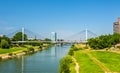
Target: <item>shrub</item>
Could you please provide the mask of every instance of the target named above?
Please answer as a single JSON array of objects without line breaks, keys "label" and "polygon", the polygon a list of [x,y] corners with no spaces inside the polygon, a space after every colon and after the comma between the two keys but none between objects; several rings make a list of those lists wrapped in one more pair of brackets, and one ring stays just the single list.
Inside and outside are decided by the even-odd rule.
[{"label": "shrub", "polygon": [[14,54],[12,53],[7,54],[10,56],[11,56]]},{"label": "shrub", "polygon": [[59,73],[70,73],[69,66],[71,62],[72,64],[72,60],[70,56],[65,56],[67,57],[62,58],[60,61]]},{"label": "shrub", "polygon": [[41,46],[40,44],[39,49],[42,49],[42,45]]},{"label": "shrub", "polygon": [[71,48],[68,53],[68,55],[71,55],[71,57],[74,53],[73,49]]},{"label": "shrub", "polygon": [[2,59],[2,57],[0,57],[0,62]]},{"label": "shrub", "polygon": [[83,47],[83,49],[88,49],[88,46],[84,46],[86,47]]},{"label": "shrub", "polygon": [[26,55],[28,52],[27,50],[23,50],[23,51]]},{"label": "shrub", "polygon": [[120,49],[120,46],[118,46],[116,47]]},{"label": "shrub", "polygon": [[29,51],[34,52],[34,48],[32,47],[28,48]]},{"label": "shrub", "polygon": [[74,46],[72,46],[68,53],[68,55],[72,55],[70,56],[74,55],[74,51],[78,51],[80,49]]},{"label": "shrub", "polygon": [[32,46],[38,46],[43,45],[43,43],[37,42],[35,43],[31,43]]},{"label": "shrub", "polygon": [[39,49],[41,52],[42,50],[42,46],[40,44]]}]

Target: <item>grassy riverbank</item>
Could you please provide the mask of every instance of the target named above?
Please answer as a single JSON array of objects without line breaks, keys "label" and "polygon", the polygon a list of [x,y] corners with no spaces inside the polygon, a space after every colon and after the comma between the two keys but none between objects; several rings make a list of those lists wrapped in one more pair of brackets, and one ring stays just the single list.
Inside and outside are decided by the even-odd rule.
[{"label": "grassy riverbank", "polygon": [[[68,65],[69,67],[68,66],[69,70],[69,73],[103,73],[107,72],[112,73],[120,73],[120,68],[119,70],[120,66],[120,59],[119,61],[120,57],[120,54],[117,54],[117,51],[116,53],[111,51],[101,50],[93,50],[88,47],[87,47],[84,45],[78,44],[73,47],[74,46],[72,46],[68,53],[68,54],[72,60],[72,61],[73,62]],[[76,62],[71,58],[73,58],[74,56],[74,58],[76,61]],[[78,62],[79,68],[77,65]],[[63,73],[65,73],[64,71]]]},{"label": "grassy riverbank", "polygon": [[80,67],[79,70],[80,73],[105,73],[103,71],[94,61],[90,59],[88,55],[85,53],[83,52],[85,51],[80,50],[82,51],[76,51],[74,54],[75,59],[76,59],[79,64]]},{"label": "grassy riverbank", "polygon": [[3,54],[15,52],[26,50],[27,50],[27,48],[21,47],[12,47],[14,48],[6,49],[1,49],[0,47],[0,54]]},{"label": "grassy riverbank", "polygon": [[2,59],[6,59],[13,58],[18,56],[27,54],[32,53],[39,51],[41,51],[48,48],[52,46],[52,44],[44,44],[41,46],[35,46],[29,45],[25,45],[22,47],[18,46],[20,47],[13,47],[8,49],[4,49],[0,48],[0,61]]},{"label": "grassy riverbank", "polygon": [[120,72],[120,68],[119,70],[120,66],[120,54],[115,53],[111,52],[97,51],[92,52],[90,53],[101,62],[113,72]]}]

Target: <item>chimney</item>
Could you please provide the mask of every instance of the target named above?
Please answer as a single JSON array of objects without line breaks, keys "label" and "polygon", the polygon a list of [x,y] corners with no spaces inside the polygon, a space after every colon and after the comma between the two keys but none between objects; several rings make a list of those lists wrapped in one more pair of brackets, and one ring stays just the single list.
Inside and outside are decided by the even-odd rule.
[{"label": "chimney", "polygon": [[118,20],[119,26],[120,24],[120,18],[119,16]]}]

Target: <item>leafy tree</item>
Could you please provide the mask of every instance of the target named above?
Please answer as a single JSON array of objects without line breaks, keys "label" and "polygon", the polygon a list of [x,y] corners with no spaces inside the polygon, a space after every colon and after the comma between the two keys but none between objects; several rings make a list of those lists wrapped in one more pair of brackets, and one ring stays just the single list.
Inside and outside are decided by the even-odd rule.
[{"label": "leafy tree", "polygon": [[6,40],[10,46],[11,42],[11,41],[9,37],[6,37],[5,35],[2,37],[0,37],[0,43],[2,39]]},{"label": "leafy tree", "polygon": [[114,45],[120,42],[120,34],[116,34],[110,35],[111,34],[107,35],[102,35],[98,37],[94,38],[92,38],[88,39],[88,43],[91,48],[96,49],[101,49],[113,47],[111,46]]},{"label": "leafy tree", "polygon": [[45,38],[44,41],[51,41],[51,39],[47,38]]},{"label": "leafy tree", "polygon": [[1,42],[1,48],[6,49],[8,49],[10,46],[8,42],[4,39],[2,39]]},{"label": "leafy tree", "polygon": [[[22,41],[22,32],[19,32],[14,35],[12,40],[15,41]],[[24,40],[27,40],[27,36],[28,35],[24,34]]]}]

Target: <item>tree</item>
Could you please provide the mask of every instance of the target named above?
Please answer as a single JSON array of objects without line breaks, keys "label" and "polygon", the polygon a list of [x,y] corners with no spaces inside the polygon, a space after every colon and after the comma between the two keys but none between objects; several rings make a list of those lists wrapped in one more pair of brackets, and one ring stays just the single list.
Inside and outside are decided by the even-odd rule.
[{"label": "tree", "polygon": [[116,34],[110,35],[111,34],[107,35],[102,35],[98,37],[94,38],[88,39],[88,43],[91,48],[96,49],[100,49],[109,48],[113,46],[111,45],[115,45],[120,42],[120,34]]},{"label": "tree", "polygon": [[[19,32],[14,35],[12,40],[15,41],[22,41],[22,32]],[[27,40],[27,36],[28,35],[24,34],[24,41]]]},{"label": "tree", "polygon": [[51,41],[51,39],[47,38],[45,38],[44,41]]},{"label": "tree", "polygon": [[10,46],[8,42],[4,39],[2,39],[1,42],[1,48],[6,49],[8,49]]},{"label": "tree", "polygon": [[[9,38],[4,35],[3,37],[0,37],[0,44],[3,39],[4,40],[7,41],[7,42],[10,48],[11,42],[10,38]],[[0,45],[0,46],[1,46],[2,45]]]},{"label": "tree", "polygon": [[10,46],[11,42],[10,38],[4,35],[4,36],[0,38],[0,43],[2,39],[6,40]]}]

